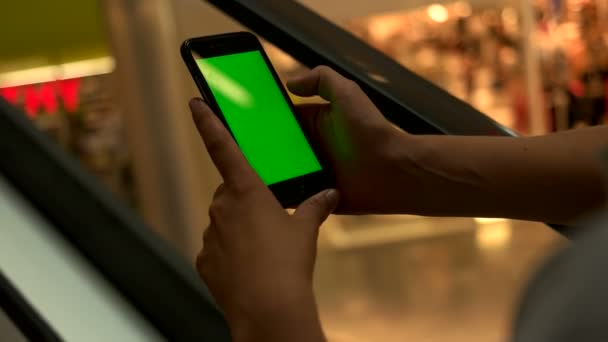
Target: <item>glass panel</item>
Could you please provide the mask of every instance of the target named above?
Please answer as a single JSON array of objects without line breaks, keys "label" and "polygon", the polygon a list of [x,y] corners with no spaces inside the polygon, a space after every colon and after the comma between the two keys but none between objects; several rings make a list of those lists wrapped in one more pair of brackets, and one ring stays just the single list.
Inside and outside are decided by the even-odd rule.
[{"label": "glass panel", "polygon": [[67,341],[166,341],[156,329],[128,302],[118,292],[95,268],[52,228],[46,220],[21,197],[4,178],[0,176],[0,257],[0,268],[7,278],[30,304],[61,338]]}]

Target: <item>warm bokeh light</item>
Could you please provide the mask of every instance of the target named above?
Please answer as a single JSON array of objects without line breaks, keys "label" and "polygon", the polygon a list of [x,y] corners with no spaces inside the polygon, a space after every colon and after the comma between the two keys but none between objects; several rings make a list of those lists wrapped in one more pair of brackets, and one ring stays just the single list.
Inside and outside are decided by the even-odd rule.
[{"label": "warm bokeh light", "polygon": [[483,218],[476,218],[477,228],[475,236],[477,247],[482,250],[499,250],[506,247],[510,244],[512,237],[511,221],[505,219]]},{"label": "warm bokeh light", "polygon": [[454,4],[454,12],[457,16],[462,17],[468,17],[472,15],[472,9],[471,5],[467,2],[463,1],[459,1]]},{"label": "warm bokeh light", "polygon": [[427,10],[427,13],[430,18],[434,21],[438,23],[443,23],[447,21],[449,17],[449,15],[448,11],[446,7],[440,4],[434,4],[430,6],[429,6]]},{"label": "warm bokeh light", "polygon": [[404,25],[402,17],[397,15],[390,15],[386,16],[380,16],[370,19],[369,24],[369,33],[373,40],[378,42],[382,42],[386,41],[389,37],[400,30]]},{"label": "warm bokeh light", "polygon": [[30,84],[50,82],[57,80],[78,78],[111,73],[115,68],[115,60],[111,57],[103,57],[62,64],[45,66],[35,68],[13,71],[0,74],[0,87],[9,87]]}]

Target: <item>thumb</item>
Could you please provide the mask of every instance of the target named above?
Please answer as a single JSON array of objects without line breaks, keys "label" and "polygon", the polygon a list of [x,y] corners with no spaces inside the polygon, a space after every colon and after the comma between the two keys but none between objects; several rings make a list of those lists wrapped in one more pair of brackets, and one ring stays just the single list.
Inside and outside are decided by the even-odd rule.
[{"label": "thumb", "polygon": [[335,102],[337,98],[337,94],[342,94],[344,89],[349,86],[352,82],[343,77],[335,71],[326,66],[319,66],[304,74],[287,82],[287,86],[290,91],[296,95],[307,97],[318,95],[324,99],[331,102]]},{"label": "thumb", "polygon": [[304,220],[313,225],[320,226],[337,207],[339,202],[339,194],[337,190],[333,189],[328,189],[317,194],[303,202],[296,210],[293,216],[299,219]]},{"label": "thumb", "polygon": [[289,91],[298,96],[307,97],[318,95],[318,74],[308,71],[304,73],[287,80],[286,85]]}]

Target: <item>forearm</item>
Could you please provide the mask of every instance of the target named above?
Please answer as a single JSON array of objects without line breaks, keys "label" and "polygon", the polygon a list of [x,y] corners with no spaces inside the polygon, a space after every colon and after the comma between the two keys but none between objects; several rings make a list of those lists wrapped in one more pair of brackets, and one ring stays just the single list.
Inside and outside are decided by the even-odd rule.
[{"label": "forearm", "polygon": [[438,216],[502,217],[543,221],[554,223],[567,223],[601,206],[606,200],[606,196],[599,153],[603,147],[608,147],[608,126],[549,135],[541,137],[521,138],[438,136],[427,136],[411,137],[409,144],[412,148],[403,152],[398,163],[403,176],[397,189],[407,195],[407,188],[424,189],[403,204],[416,214]]}]

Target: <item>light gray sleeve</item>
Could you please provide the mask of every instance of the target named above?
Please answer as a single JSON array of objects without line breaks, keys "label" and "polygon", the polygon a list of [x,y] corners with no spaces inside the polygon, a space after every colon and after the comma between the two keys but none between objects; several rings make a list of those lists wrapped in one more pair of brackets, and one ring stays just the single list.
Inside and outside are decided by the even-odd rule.
[{"label": "light gray sleeve", "polygon": [[519,312],[514,324],[513,341],[524,342],[608,341],[608,212],[590,224],[579,227],[581,234],[574,238],[571,245],[552,258],[535,276],[522,300]]}]

